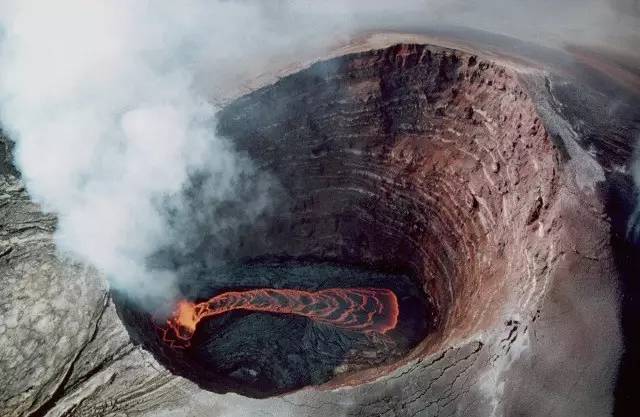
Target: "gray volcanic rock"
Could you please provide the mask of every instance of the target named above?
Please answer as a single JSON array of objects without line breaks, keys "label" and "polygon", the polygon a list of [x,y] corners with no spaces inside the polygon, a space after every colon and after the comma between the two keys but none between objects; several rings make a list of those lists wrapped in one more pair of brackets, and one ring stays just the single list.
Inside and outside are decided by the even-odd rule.
[{"label": "gray volcanic rock", "polygon": [[33,204],[5,158],[0,186],[0,318],[0,368],[4,384],[0,394],[0,414],[14,416],[214,416],[221,415],[322,416],[600,416],[610,414],[623,339],[620,323],[618,285],[625,277],[612,246],[632,202],[620,198],[630,189],[631,127],[636,119],[626,113],[637,98],[616,96],[621,103],[607,120],[599,119],[596,104],[605,105],[618,90],[594,91],[558,64],[558,76],[520,64],[438,47],[405,44],[358,53],[322,62],[230,103],[220,114],[220,130],[279,180],[285,193],[281,214],[258,223],[254,233],[230,249],[230,256],[303,257],[374,266],[398,266],[411,272],[437,310],[436,330],[405,357],[392,365],[343,375],[321,386],[262,400],[212,393],[166,371],[147,351],[131,343],[99,274],[56,253],[52,237],[56,220]]},{"label": "gray volcanic rock", "polygon": [[2,279],[2,302],[0,306],[0,345],[2,349],[0,368],[4,384],[0,409],[2,415],[22,415],[41,406],[60,391],[61,386],[69,382],[73,364],[96,331],[96,322],[104,308],[106,297],[105,288],[91,268],[65,260],[56,254],[51,235],[55,227],[55,216],[44,214],[32,203],[19,180],[9,174],[1,179],[0,216],[2,220],[0,247],[0,275]]}]

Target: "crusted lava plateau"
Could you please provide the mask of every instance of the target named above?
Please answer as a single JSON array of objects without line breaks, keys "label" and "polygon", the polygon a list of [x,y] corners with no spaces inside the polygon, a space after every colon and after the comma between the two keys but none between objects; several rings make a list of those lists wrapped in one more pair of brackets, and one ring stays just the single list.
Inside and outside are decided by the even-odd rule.
[{"label": "crusted lava plateau", "polygon": [[[525,415],[529,416],[606,415],[615,407],[613,395],[625,328],[620,327],[618,289],[626,274],[612,248],[633,208],[624,195],[631,187],[629,131],[635,122],[637,98],[610,80],[603,91],[566,70],[553,55],[548,72],[518,60],[428,45],[402,43],[382,48],[359,51],[317,63],[229,102],[218,114],[218,130],[274,181],[274,208],[223,242],[212,236],[187,255],[169,247],[162,255],[181,277],[180,290],[187,301],[187,331],[177,326],[168,340],[166,316],[160,320],[116,292],[108,293],[93,270],[56,260],[51,239],[55,219],[38,211],[9,169],[2,168],[5,218],[3,229],[13,243],[0,251],[5,282],[20,283],[18,269],[49,286],[62,285],[73,274],[81,284],[62,291],[77,300],[72,311],[58,304],[49,306],[53,327],[62,328],[61,321],[90,322],[92,331],[42,333],[38,324],[24,324],[29,332],[66,340],[64,346],[47,355],[54,343],[18,350],[22,339],[4,329],[0,347],[23,363],[1,370],[7,377],[0,415],[151,415],[167,408],[186,415],[204,416],[218,406],[247,416],[256,410],[275,415],[336,416]],[[360,328],[341,325],[350,308],[310,307],[314,298],[331,294],[331,302],[366,306],[359,289],[373,289],[398,301],[397,323]],[[607,120],[598,119],[593,100],[619,102]],[[7,308],[18,322],[37,317],[11,301]],[[47,226],[36,231],[6,225],[24,219]],[[26,386],[25,376],[36,369],[40,376],[37,388]],[[261,398],[226,397],[224,408],[217,400],[223,391]],[[374,318],[377,305],[391,305],[390,298],[360,310]],[[180,333],[188,343],[176,348]],[[209,256],[224,252],[224,262]],[[34,297],[45,289],[24,291]],[[194,230],[207,230],[194,219]],[[218,215],[234,217],[232,209]],[[38,242],[39,252],[26,239]],[[591,78],[605,77],[594,71]]]}]

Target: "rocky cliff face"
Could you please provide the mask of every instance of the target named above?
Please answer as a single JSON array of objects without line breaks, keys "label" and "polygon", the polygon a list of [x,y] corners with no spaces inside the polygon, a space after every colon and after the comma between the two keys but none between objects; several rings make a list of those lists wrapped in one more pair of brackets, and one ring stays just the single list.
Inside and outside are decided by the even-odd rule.
[{"label": "rocky cliff face", "polygon": [[391,364],[340,376],[321,386],[261,401],[219,396],[169,373],[145,350],[132,345],[98,274],[57,256],[51,238],[56,219],[37,210],[11,171],[4,170],[0,254],[3,290],[0,369],[8,382],[0,398],[1,415],[157,415],[162,411],[176,415],[250,415],[259,411],[271,415],[436,416],[465,415],[606,415],[613,407],[613,383],[621,347],[617,285],[619,273],[611,246],[606,200],[599,191],[608,180],[606,168],[580,146],[582,139],[573,119],[560,111],[571,96],[556,93],[555,78],[527,68],[501,64],[479,56],[431,46],[401,44],[389,48],[353,54],[317,64],[232,102],[220,114],[220,130],[278,180],[282,191],[275,214],[263,220],[227,250],[230,258],[241,260],[249,258],[321,260],[408,272],[435,308],[433,332],[404,357]]},{"label": "rocky cliff face", "polygon": [[[521,307],[534,300],[544,277],[526,278],[532,252],[536,254],[540,264],[534,273],[549,274],[557,249],[551,244],[559,226],[554,208],[559,181],[558,174],[561,154],[546,132],[532,102],[512,71],[472,56],[441,49],[412,45],[399,45],[389,49],[353,55],[345,59],[319,64],[236,101],[221,113],[221,131],[279,179],[289,198],[288,207],[264,236],[265,244],[253,238],[243,244],[243,250],[253,254],[311,257],[411,271],[436,306],[440,333],[435,339],[464,338],[485,325],[495,323],[509,287],[522,289],[522,299],[515,302]],[[536,232],[547,241],[544,248],[537,248]],[[440,344],[430,340],[422,353]]]}]

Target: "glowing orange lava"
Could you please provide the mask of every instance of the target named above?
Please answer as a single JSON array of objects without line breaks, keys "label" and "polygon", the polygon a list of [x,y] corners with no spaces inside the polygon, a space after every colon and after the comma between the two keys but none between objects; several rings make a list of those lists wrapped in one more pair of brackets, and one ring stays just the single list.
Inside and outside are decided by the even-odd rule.
[{"label": "glowing orange lava", "polygon": [[307,317],[315,321],[350,330],[381,333],[394,329],[397,323],[399,311],[397,297],[391,290],[375,288],[334,288],[314,292],[288,289],[260,289],[228,292],[215,296],[207,301],[196,304],[185,300],[179,302],[172,316],[167,322],[167,327],[162,329],[164,341],[176,348],[188,347],[197,325],[204,318],[236,310],[244,310],[286,314],[293,314]]}]

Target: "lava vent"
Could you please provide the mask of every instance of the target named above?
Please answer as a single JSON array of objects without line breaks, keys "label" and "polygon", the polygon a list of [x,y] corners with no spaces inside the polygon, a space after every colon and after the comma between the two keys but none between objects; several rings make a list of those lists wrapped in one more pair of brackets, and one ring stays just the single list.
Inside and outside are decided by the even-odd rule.
[{"label": "lava vent", "polygon": [[[189,257],[171,261],[182,277],[180,289],[185,299],[161,320],[114,293],[119,312],[131,335],[169,369],[214,392],[234,392],[255,397],[276,395],[311,385],[330,387],[368,382],[411,359],[428,355],[495,323],[503,305],[526,275],[528,287],[514,298],[524,308],[534,304],[538,270],[530,270],[525,256],[553,197],[560,154],[543,128],[532,102],[513,70],[465,53],[431,46],[402,45],[354,54],[319,63],[233,101],[219,113],[219,130],[278,184],[274,209],[221,244],[218,238],[205,239]],[[211,253],[224,253],[224,261],[208,259]],[[180,269],[183,261],[194,267]]]}]

